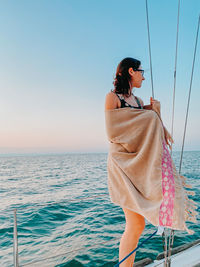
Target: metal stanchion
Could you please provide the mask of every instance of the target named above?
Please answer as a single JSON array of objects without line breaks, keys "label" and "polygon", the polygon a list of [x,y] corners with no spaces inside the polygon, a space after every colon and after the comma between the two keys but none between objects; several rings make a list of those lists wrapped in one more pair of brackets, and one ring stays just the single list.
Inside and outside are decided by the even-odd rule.
[{"label": "metal stanchion", "polygon": [[13,244],[13,251],[14,263],[14,267],[19,267],[18,258],[18,247],[17,232],[17,222],[16,209],[14,209],[14,229]]}]

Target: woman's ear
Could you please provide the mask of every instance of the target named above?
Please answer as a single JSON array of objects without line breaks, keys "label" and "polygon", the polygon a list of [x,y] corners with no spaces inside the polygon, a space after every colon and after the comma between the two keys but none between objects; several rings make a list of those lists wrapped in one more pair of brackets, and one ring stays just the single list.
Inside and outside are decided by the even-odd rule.
[{"label": "woman's ear", "polygon": [[128,71],[131,76],[133,76],[134,72],[132,66],[131,69],[130,67]]}]

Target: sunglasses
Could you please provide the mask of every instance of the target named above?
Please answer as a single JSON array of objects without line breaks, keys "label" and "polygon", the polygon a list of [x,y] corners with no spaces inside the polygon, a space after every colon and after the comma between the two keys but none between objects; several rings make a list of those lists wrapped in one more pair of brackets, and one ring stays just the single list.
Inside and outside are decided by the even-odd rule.
[{"label": "sunglasses", "polygon": [[142,69],[138,69],[133,71],[140,71],[143,77],[144,75],[144,70]]}]

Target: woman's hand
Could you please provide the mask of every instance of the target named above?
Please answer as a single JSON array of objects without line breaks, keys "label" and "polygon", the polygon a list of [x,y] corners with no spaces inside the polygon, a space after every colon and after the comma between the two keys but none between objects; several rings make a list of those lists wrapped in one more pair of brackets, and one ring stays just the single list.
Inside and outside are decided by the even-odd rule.
[{"label": "woman's hand", "polygon": [[174,143],[174,141],[170,134],[164,126],[164,130],[165,140],[171,151],[172,147],[172,143]]},{"label": "woman's hand", "polygon": [[160,102],[159,101],[154,99],[151,97],[150,99],[150,103],[152,107],[152,111],[153,109],[160,117]]}]

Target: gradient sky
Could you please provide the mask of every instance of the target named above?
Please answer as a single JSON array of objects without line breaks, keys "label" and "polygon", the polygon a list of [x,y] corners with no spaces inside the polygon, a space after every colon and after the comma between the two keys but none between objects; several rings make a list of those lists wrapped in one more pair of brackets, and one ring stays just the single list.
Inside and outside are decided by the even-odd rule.
[{"label": "gradient sky", "polygon": [[[113,79],[117,65],[124,57],[133,57],[141,60],[142,66],[146,71],[143,86],[134,92],[148,104],[151,93],[151,89],[145,4],[144,0],[121,1],[117,0],[56,0],[19,0],[0,1],[0,74],[1,78],[0,89],[0,123],[1,127],[0,136],[0,153],[51,152],[108,152],[108,143],[105,128],[104,108],[105,96],[113,87]],[[171,126],[172,98],[178,0],[148,0],[149,13],[155,98],[161,102],[161,113],[164,123],[170,132]],[[180,150],[183,137],[183,132],[189,88],[200,4],[200,0],[181,0],[178,54],[176,98],[175,109],[174,150]],[[197,52],[185,143],[185,150],[200,150],[200,47],[199,40]]]}]

